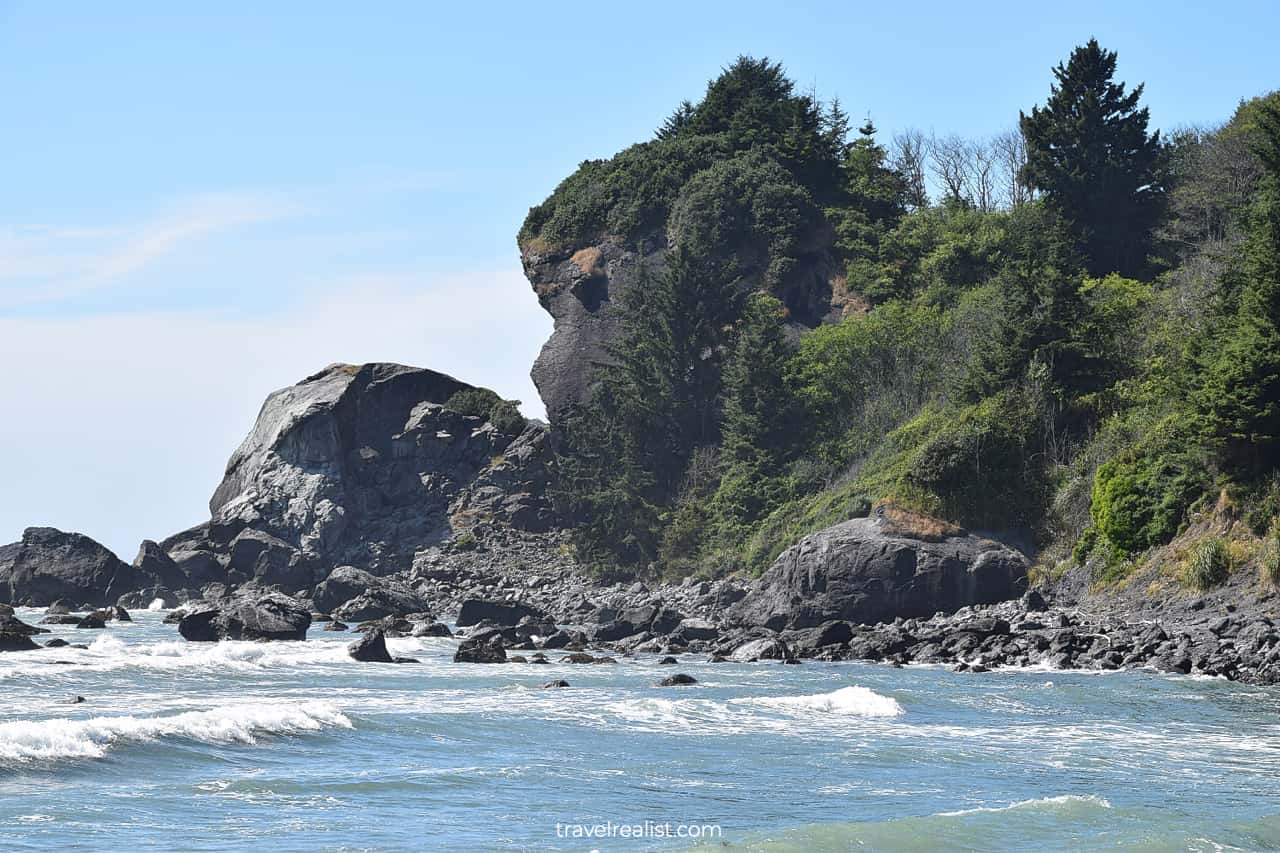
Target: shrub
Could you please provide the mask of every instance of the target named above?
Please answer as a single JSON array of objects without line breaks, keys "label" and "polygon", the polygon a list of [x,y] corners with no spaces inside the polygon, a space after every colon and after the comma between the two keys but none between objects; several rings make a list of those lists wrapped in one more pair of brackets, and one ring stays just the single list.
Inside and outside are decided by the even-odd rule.
[{"label": "shrub", "polygon": [[510,435],[519,434],[527,423],[518,410],[519,401],[505,400],[491,390],[477,387],[464,389],[455,393],[445,404],[445,408],[460,414],[484,418],[502,433]]},{"label": "shrub", "polygon": [[1280,586],[1280,517],[1272,520],[1261,559],[1262,574],[1265,581],[1275,586]]},{"label": "shrub", "polygon": [[1146,446],[1126,451],[1100,466],[1095,476],[1091,497],[1091,517],[1099,532],[1121,557],[1134,554],[1170,540],[1177,532],[1187,509],[1204,488],[1194,468],[1179,450],[1170,441],[1150,443]]},{"label": "shrub", "polygon": [[472,532],[468,531],[456,536],[454,540],[454,546],[457,550],[468,551],[476,549],[479,543],[477,538]]},{"label": "shrub", "polygon": [[1224,582],[1230,574],[1231,562],[1229,552],[1225,542],[1221,537],[1212,537],[1199,544],[1188,568],[1188,580],[1192,586],[1202,591],[1207,590]]}]

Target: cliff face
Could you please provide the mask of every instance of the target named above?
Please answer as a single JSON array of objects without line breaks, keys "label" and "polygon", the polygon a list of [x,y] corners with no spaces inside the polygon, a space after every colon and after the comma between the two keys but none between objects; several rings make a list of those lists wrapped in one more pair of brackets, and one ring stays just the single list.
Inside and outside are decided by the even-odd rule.
[{"label": "cliff face", "polygon": [[[646,240],[630,242],[608,235],[594,244],[571,250],[548,250],[537,244],[522,247],[522,267],[542,308],[554,318],[554,328],[530,371],[553,425],[559,422],[572,406],[589,400],[593,368],[608,359],[607,348],[618,337],[620,316],[616,308],[619,296],[635,285],[643,268],[650,276],[661,274],[669,248],[666,236],[660,233]],[[798,331],[842,318],[853,306],[830,248],[829,233],[816,233],[783,281],[766,288],[786,306],[791,325]],[[744,250],[735,254],[744,288],[762,288],[765,258]]]},{"label": "cliff face", "polygon": [[454,393],[472,387],[438,372],[390,364],[361,365],[335,365],[269,396],[247,438],[233,454],[210,503],[210,521],[165,540],[161,546],[196,585],[212,581],[237,583],[252,579],[298,589],[314,585],[337,566],[351,564],[381,575],[409,568],[415,552],[477,524],[493,522],[529,530],[546,529],[552,514],[545,495],[551,464],[544,427],[529,422],[520,433],[504,432],[482,418],[460,414],[443,406]]}]

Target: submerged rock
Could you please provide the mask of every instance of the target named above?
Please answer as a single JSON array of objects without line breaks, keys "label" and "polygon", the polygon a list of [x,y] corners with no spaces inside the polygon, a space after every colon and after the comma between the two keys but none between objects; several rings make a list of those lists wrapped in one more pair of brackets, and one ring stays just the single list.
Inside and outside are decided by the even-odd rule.
[{"label": "submerged rock", "polygon": [[699,683],[694,677],[683,673],[679,673],[660,680],[656,685],[662,687],[691,685]]}]

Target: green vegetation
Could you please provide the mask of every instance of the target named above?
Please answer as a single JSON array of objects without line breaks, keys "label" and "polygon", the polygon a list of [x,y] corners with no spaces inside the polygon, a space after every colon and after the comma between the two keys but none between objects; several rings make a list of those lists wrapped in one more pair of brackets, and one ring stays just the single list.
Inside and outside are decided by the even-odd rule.
[{"label": "green vegetation", "polygon": [[[1115,56],[1091,40],[1056,68],[1046,103],[1022,115],[1018,130],[982,144],[905,132],[883,147],[870,120],[853,135],[841,106],[797,93],[777,63],[742,57],[710,83],[702,101],[682,104],[648,141],[582,166],[529,214],[519,238],[524,250],[567,254],[607,237],[645,248],[669,246],[667,261],[614,299],[620,328],[590,400],[559,425],[560,503],[577,521],[575,552],[611,571],[680,574],[762,570],[785,547],[822,526],[868,513],[878,502],[968,527],[1032,533],[1058,557],[1092,562],[1103,577],[1117,577],[1144,552],[1175,537],[1198,501],[1228,486],[1255,528],[1269,528],[1280,502],[1280,93],[1244,102],[1224,126],[1151,134],[1141,92],[1114,81]],[[819,255],[846,317],[802,333],[792,315]],[[1224,544],[1197,552],[1188,579],[1200,587],[1220,582],[1231,562]],[[942,198],[931,204],[924,172],[931,164]]]},{"label": "green vegetation", "polygon": [[1231,568],[1231,559],[1225,541],[1220,537],[1210,537],[1199,544],[1188,567],[1188,580],[1191,585],[1203,592],[1223,583],[1228,578]]},{"label": "green vegetation", "polygon": [[452,395],[445,404],[445,408],[460,414],[484,418],[504,434],[517,434],[525,428],[525,420],[519,411],[519,400],[505,400],[490,389],[476,387],[459,391]]}]

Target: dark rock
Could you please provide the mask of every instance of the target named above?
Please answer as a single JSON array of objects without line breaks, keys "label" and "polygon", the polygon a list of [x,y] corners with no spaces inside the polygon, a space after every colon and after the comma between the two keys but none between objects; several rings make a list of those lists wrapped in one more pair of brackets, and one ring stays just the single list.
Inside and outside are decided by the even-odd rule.
[{"label": "dark rock", "polygon": [[784,552],[729,615],[736,623],[781,629],[814,627],[832,619],[871,623],[891,620],[898,616],[921,616],[1014,598],[1025,588],[1027,561],[1020,553],[990,540],[963,533],[942,537],[940,541],[909,536],[879,517],[853,519],[810,535]]},{"label": "dark rock", "polygon": [[44,647],[49,648],[59,648],[68,646],[69,644],[66,640],[59,638],[53,638],[44,643]]},{"label": "dark rock", "polygon": [[[547,428],[534,423],[494,424],[444,407],[453,394],[473,387],[441,373],[394,364],[334,365],[268,396],[249,435],[231,457],[210,502],[210,521],[162,541],[161,547],[194,583],[251,579],[292,590],[307,589],[341,566],[357,566],[380,577],[411,569],[415,554],[453,539],[455,522],[469,529],[491,520],[524,530],[545,529],[554,516],[544,490],[553,467]],[[331,613],[352,598],[318,607]]]},{"label": "dark rock", "polygon": [[393,578],[383,578],[350,566],[336,568],[315,588],[312,599],[315,606],[332,612],[337,618],[350,621],[361,621],[389,616],[405,616],[409,614],[428,612],[430,604],[410,586]]},{"label": "dark rock", "polygon": [[512,655],[507,658],[507,663],[515,663],[526,664],[530,661],[525,657],[521,655]]},{"label": "dark rock", "polygon": [[678,659],[672,656],[662,657],[658,662],[659,665],[675,665],[679,663]]},{"label": "dark rock", "polygon": [[[133,562],[133,568],[147,586],[166,590],[183,589],[189,585],[188,575],[159,544],[151,540],[143,540]],[[150,601],[135,606],[146,606]],[[153,595],[152,600],[161,595]]]},{"label": "dark rock", "polygon": [[1023,596],[1021,600],[1022,609],[1028,613],[1035,612],[1043,612],[1047,610],[1048,606],[1042,594],[1038,590],[1030,589]]},{"label": "dark rock", "polygon": [[146,579],[100,544],[86,536],[45,527],[33,527],[25,530],[21,541],[0,548],[0,598],[13,603],[26,603],[33,606],[45,606],[64,597],[98,606],[114,601],[120,595],[138,588]]},{"label": "dark rock", "polygon": [[687,643],[698,640],[712,640],[717,638],[720,632],[719,627],[712,622],[702,619],[687,618],[683,620],[672,634],[678,642]]},{"label": "dark rock", "polygon": [[304,640],[311,623],[310,611],[294,599],[280,593],[250,587],[237,591],[228,601],[216,603],[204,602],[187,611],[178,622],[179,633],[188,641],[247,640]]},{"label": "dark rock", "polygon": [[27,651],[41,648],[30,638],[39,633],[45,633],[45,630],[26,624],[13,615],[0,614],[0,652],[13,651]]},{"label": "dark rock", "polygon": [[502,635],[498,632],[491,632],[463,640],[454,656],[454,662],[483,663],[504,663],[508,660],[502,642]]},{"label": "dark rock", "polygon": [[45,616],[40,622],[41,624],[58,625],[77,625],[84,617],[68,613],[66,614],[54,614]]},{"label": "dark rock", "polygon": [[566,680],[558,679],[546,683],[542,685],[542,689],[555,688],[567,688],[571,686]]},{"label": "dark rock", "polygon": [[339,632],[348,630],[348,625],[336,620],[332,620],[325,624],[323,630],[328,631]]},{"label": "dark rock", "polygon": [[106,629],[106,622],[100,612],[93,612],[81,618],[75,626],[78,629]]},{"label": "dark rock", "polygon": [[353,659],[363,662],[393,663],[393,659],[386,647],[384,631],[376,630],[369,632],[347,646],[348,652]]},{"label": "dark rock", "polygon": [[457,627],[468,627],[484,622],[490,622],[501,627],[516,626],[523,619],[530,616],[540,619],[546,618],[545,614],[530,605],[519,603],[505,603],[472,598],[462,603],[456,622]]},{"label": "dark rock", "polygon": [[610,642],[619,640],[636,634],[638,630],[634,624],[624,620],[616,620],[600,627],[594,632],[593,638],[595,642]]},{"label": "dark rock", "polygon": [[415,626],[411,634],[414,637],[452,637],[453,635],[448,626],[440,622],[434,622],[432,623],[421,623]]},{"label": "dark rock", "polygon": [[80,704],[86,702],[85,696],[76,695],[59,701],[59,704]]},{"label": "dark rock", "polygon": [[694,677],[683,673],[679,673],[660,680],[656,685],[662,687],[690,685],[699,683]]},{"label": "dark rock", "polygon": [[786,660],[792,657],[790,649],[782,639],[775,637],[767,637],[749,641],[737,647],[729,656],[730,660],[736,662],[754,662],[762,660]]},{"label": "dark rock", "polygon": [[596,658],[591,654],[583,652],[574,652],[567,655],[561,659],[561,663],[580,664],[591,664],[596,662]]}]

